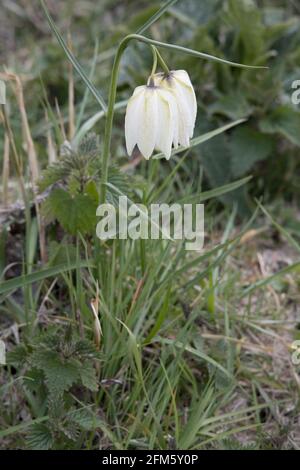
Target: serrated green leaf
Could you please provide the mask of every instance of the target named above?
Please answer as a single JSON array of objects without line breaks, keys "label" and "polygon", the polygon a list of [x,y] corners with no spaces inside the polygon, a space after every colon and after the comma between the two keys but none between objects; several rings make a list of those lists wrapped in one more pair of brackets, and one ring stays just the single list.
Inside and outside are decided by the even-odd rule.
[{"label": "serrated green leaf", "polygon": [[22,365],[23,365],[27,358],[28,354],[28,350],[25,344],[20,343],[16,346],[15,346],[13,350],[8,352],[6,356],[6,360],[8,364],[17,365],[17,366]]},{"label": "serrated green leaf", "polygon": [[79,358],[88,359],[96,358],[99,356],[99,352],[96,348],[94,344],[90,341],[86,339],[79,339],[74,346],[74,354],[76,354]]},{"label": "serrated green leaf", "polygon": [[74,359],[70,359],[63,361],[59,356],[57,352],[51,351],[42,351],[38,350],[32,355],[31,360],[34,366],[43,370],[45,377],[46,385],[51,395],[60,395],[71,387],[79,378],[79,368]]},{"label": "serrated green leaf", "polygon": [[228,438],[221,441],[222,446],[223,444],[224,450],[244,450],[246,451],[255,450],[257,449],[257,445],[254,443],[252,443],[244,444],[235,439],[231,438]]},{"label": "serrated green leaf", "polygon": [[85,361],[80,368],[79,372],[81,379],[83,385],[87,388],[92,391],[97,391],[98,389],[98,380],[96,375],[96,371],[91,361]]},{"label": "serrated green leaf", "polygon": [[56,189],[50,193],[48,200],[48,204],[50,204],[53,215],[59,222],[66,231],[73,235],[75,235],[80,232],[82,234],[91,233],[95,230],[96,224],[96,215],[97,203],[86,194],[77,194],[73,197],[64,190],[62,189]]},{"label": "serrated green leaf", "polygon": [[39,369],[35,368],[31,368],[33,369],[28,370],[25,375],[23,379],[24,386],[29,390],[34,391],[41,388],[42,387],[44,387],[44,376],[43,372]]},{"label": "serrated green leaf", "polygon": [[91,410],[85,409],[78,409],[80,410],[75,410],[69,413],[68,415],[69,419],[73,421],[79,425],[82,429],[89,431],[94,430],[98,427],[101,427],[102,423],[102,422],[99,417],[96,416]]},{"label": "serrated green leaf", "polygon": [[30,427],[29,433],[27,439],[27,444],[29,449],[36,450],[47,450],[51,448],[54,442],[54,440],[50,430],[45,424],[35,424]]},{"label": "serrated green leaf", "polygon": [[99,141],[98,136],[94,133],[92,132],[87,134],[87,135],[83,137],[78,146],[78,153],[81,155],[87,155],[88,157],[95,158],[98,154],[99,156]]},{"label": "serrated green leaf", "polygon": [[59,428],[60,431],[69,439],[73,441],[75,441],[78,439],[80,432],[77,425],[69,419],[69,417],[67,417],[67,419],[62,423],[60,423]]}]

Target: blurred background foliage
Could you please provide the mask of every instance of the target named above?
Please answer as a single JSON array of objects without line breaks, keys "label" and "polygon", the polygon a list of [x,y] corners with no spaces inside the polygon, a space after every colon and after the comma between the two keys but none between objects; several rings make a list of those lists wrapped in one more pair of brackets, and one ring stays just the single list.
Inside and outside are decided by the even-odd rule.
[{"label": "blurred background foliage", "polygon": [[[297,2],[276,0],[209,0],[183,0],[178,2],[145,34],[161,41],[174,43],[241,63],[268,66],[267,70],[238,69],[168,51],[161,51],[170,68],[188,70],[195,87],[199,106],[195,136],[235,119],[246,118],[246,122],[226,134],[221,135],[194,149],[186,162],[196,181],[200,171],[204,170],[205,186],[216,187],[248,174],[254,174],[253,181],[244,188],[222,198],[223,204],[238,202],[240,215],[247,215],[251,206],[251,196],[264,196],[264,200],[273,200],[279,196],[292,203],[299,198],[300,180],[299,173],[300,117],[299,106],[291,104],[292,81],[300,77],[300,34],[299,25],[300,7]],[[20,75],[23,80],[30,124],[39,153],[39,161],[47,165],[45,132],[54,123],[45,121],[45,108],[53,109],[58,102],[65,125],[68,119],[68,63],[64,53],[49,29],[38,0],[26,1],[3,0],[2,5],[0,62]],[[105,0],[97,1],[67,0],[59,2],[48,0],[47,5],[65,39],[70,32],[72,50],[86,71],[91,74],[93,83],[106,96],[113,57],[117,44],[126,34],[134,32],[161,6],[160,2]],[[124,56],[119,82],[118,101],[127,100],[135,86],[144,84],[151,69],[151,54],[145,45],[132,44]],[[76,129],[100,110],[92,95],[87,95],[85,109],[80,109],[86,88],[75,72]],[[123,105],[115,116],[116,125],[113,146],[113,159],[128,161],[124,145],[123,122],[125,109]],[[14,103],[11,99],[11,121],[15,130],[20,125],[18,114],[13,112]],[[103,131],[103,121],[97,121],[91,130],[99,134]],[[61,145],[59,133],[54,133],[57,146]],[[191,178],[186,184],[193,185]]]}]

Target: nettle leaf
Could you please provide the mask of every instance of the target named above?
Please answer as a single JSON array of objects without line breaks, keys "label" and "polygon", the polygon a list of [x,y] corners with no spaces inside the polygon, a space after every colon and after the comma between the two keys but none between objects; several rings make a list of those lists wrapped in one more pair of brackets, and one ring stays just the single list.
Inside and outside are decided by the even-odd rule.
[{"label": "nettle leaf", "polygon": [[99,153],[99,140],[98,136],[94,133],[89,133],[82,139],[78,147],[78,153],[81,155],[86,155],[92,158],[98,157]]},{"label": "nettle leaf", "polygon": [[72,196],[77,196],[75,195],[81,192],[80,175],[78,174],[78,170],[74,170],[74,171],[67,179],[67,192]]},{"label": "nettle leaf", "polygon": [[25,375],[23,379],[24,386],[29,390],[35,392],[38,390],[41,394],[43,392],[41,391],[45,388],[44,381],[44,375],[42,370],[35,368],[31,368],[33,369],[28,370]]},{"label": "nettle leaf", "polygon": [[41,424],[35,424],[30,427],[29,433],[27,439],[27,444],[29,449],[36,450],[47,450],[51,448],[54,443],[54,439],[50,430],[45,424],[39,423]]},{"label": "nettle leaf", "polygon": [[98,389],[98,380],[96,375],[96,371],[91,361],[85,361],[82,365],[79,371],[82,383],[85,387],[92,391],[97,391]]},{"label": "nettle leaf", "polygon": [[42,351],[38,350],[31,356],[32,363],[38,368],[42,369],[44,373],[46,381],[46,385],[51,395],[60,395],[71,387],[79,378],[79,369],[78,364],[73,358],[62,360],[57,352],[53,351]]},{"label": "nettle leaf", "polygon": [[83,429],[89,431],[94,430],[99,427],[101,426],[102,422],[99,417],[92,413],[92,411],[87,409],[78,409],[80,410],[75,410],[71,412],[68,414],[68,418],[78,425]]},{"label": "nettle leaf", "polygon": [[85,186],[85,192],[97,205],[99,202],[99,195],[96,182],[91,180]]},{"label": "nettle leaf", "polygon": [[[108,181],[112,186],[116,187],[119,192],[130,197],[131,193],[131,190],[128,177],[123,173],[115,166],[111,166],[108,171]],[[107,198],[108,202],[114,205],[118,205],[118,199],[120,195],[119,193],[114,191],[111,187],[107,187]]]},{"label": "nettle leaf", "polygon": [[69,439],[73,441],[75,441],[78,439],[80,432],[77,425],[74,422],[70,421],[68,417],[67,417],[62,424],[61,422],[58,429]]},{"label": "nettle leaf", "polygon": [[262,132],[271,133],[279,133],[289,140],[294,145],[300,146],[300,113],[288,105],[284,105],[277,108],[266,118],[260,121],[259,126]]},{"label": "nettle leaf", "polygon": [[258,448],[257,444],[255,443],[248,443],[244,444],[233,438],[226,438],[221,441],[221,445],[223,446],[224,450],[257,450]]},{"label": "nettle leaf", "polygon": [[231,162],[232,174],[236,177],[243,175],[251,169],[256,162],[266,159],[271,154],[273,147],[273,139],[268,135],[263,134],[247,126],[246,126],[235,129],[232,133],[229,144],[231,155]]},{"label": "nettle leaf", "polygon": [[96,350],[95,344],[90,341],[86,339],[79,339],[76,343],[74,347],[74,354],[81,359],[86,359],[99,358],[99,351]]},{"label": "nettle leaf", "polygon": [[74,364],[68,363],[63,364],[58,362],[52,366],[46,368],[44,371],[46,378],[46,384],[49,391],[52,395],[60,394],[69,389],[78,379],[78,372],[77,368]]},{"label": "nettle leaf", "polygon": [[48,398],[48,413],[53,423],[57,423],[60,422],[65,415],[66,414],[65,407],[65,401],[63,396],[61,395],[50,395]]},{"label": "nettle leaf", "polygon": [[43,192],[51,186],[57,183],[64,186],[69,186],[73,191],[78,188],[74,188],[74,186],[82,185],[89,179],[95,175],[99,168],[100,154],[98,140],[97,136],[94,134],[88,134],[81,142],[77,149],[70,148],[65,154],[61,156],[60,160],[51,165],[43,171],[42,176],[38,183],[39,191]]},{"label": "nettle leaf", "polygon": [[83,234],[92,233],[96,225],[96,215],[97,203],[88,194],[77,194],[72,197],[69,193],[62,189],[56,189],[50,193],[48,200],[48,207],[49,205],[54,216],[66,231],[73,235],[77,234],[79,232]]},{"label": "nettle leaf", "polygon": [[49,187],[59,181],[67,177],[68,175],[68,170],[61,163],[57,163],[57,164],[50,165],[47,169],[44,170],[42,174],[42,178],[38,181],[38,189],[40,193],[44,191]]},{"label": "nettle leaf", "polygon": [[27,358],[29,353],[27,347],[23,344],[17,344],[19,345],[15,346],[13,350],[7,353],[6,358],[8,364],[13,364],[11,365],[18,366],[23,365]]}]

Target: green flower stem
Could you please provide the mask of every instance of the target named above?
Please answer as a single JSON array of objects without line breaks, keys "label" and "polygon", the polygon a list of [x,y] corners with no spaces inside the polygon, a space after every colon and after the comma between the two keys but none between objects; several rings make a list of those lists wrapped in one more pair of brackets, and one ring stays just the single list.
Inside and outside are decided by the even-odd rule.
[{"label": "green flower stem", "polygon": [[151,45],[152,52],[153,56],[153,64],[151,72],[151,76],[153,76],[155,74],[157,66],[158,51],[157,50],[154,46]]},{"label": "green flower stem", "polygon": [[154,86],[154,75],[156,71],[157,65],[157,49],[153,46],[151,45],[152,52],[153,58],[153,64],[150,76],[149,77],[147,82],[147,86]]},{"label": "green flower stem", "polygon": [[[154,48],[156,49],[157,58],[159,63],[163,70],[166,75],[168,75],[170,71],[169,70],[169,69],[167,65],[163,59],[161,55],[157,49],[158,48]],[[153,45],[152,47],[154,47]]]},{"label": "green flower stem", "polygon": [[130,40],[139,38],[139,35],[128,35],[120,43],[116,53],[113,65],[110,85],[108,106],[107,109],[106,118],[103,150],[102,173],[100,193],[100,204],[104,204],[106,201],[106,187],[108,175],[108,166],[110,151],[114,110],[116,98],[117,85],[119,68],[121,59],[124,52]]},{"label": "green flower stem", "polygon": [[127,45],[127,43],[123,40],[120,44],[115,57],[113,65],[112,74],[110,85],[108,106],[107,110],[106,117],[103,152],[102,171],[101,177],[100,198],[100,204],[104,204],[106,201],[106,187],[108,176],[108,162],[109,160],[113,121],[114,113],[114,108],[116,99],[116,95],[118,75],[119,67],[122,55]]}]

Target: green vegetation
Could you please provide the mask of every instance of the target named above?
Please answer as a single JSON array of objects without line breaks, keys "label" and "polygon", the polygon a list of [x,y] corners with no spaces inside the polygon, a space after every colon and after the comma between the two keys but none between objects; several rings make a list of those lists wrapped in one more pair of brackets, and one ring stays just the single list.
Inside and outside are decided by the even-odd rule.
[{"label": "green vegetation", "polygon": [[[2,6],[7,21],[0,20],[4,47],[0,54],[0,79],[6,83],[6,104],[0,110],[0,163],[3,171],[0,192],[0,352],[5,345],[7,362],[0,365],[0,448],[10,449],[300,449],[299,418],[299,367],[292,358],[294,340],[299,339],[300,236],[299,193],[300,106],[292,102],[293,82],[300,79],[300,10],[295,2],[238,0],[184,0],[161,2],[67,0],[60,2],[12,1]],[[145,83],[151,72],[153,56],[149,41],[156,46],[170,68],[188,70],[198,101],[198,117],[190,149],[175,149],[169,162],[159,154],[147,161],[138,153],[129,159],[125,150],[124,117],[127,102],[135,87]],[[154,240],[99,240],[96,235],[96,210],[102,197],[115,206],[120,195],[125,195],[135,203],[205,203],[205,248],[200,252],[185,251],[184,241]],[[118,46],[129,34],[148,39],[130,40],[120,62],[115,103],[109,101],[113,62]],[[115,107],[109,154],[107,110],[110,102]]]}]

